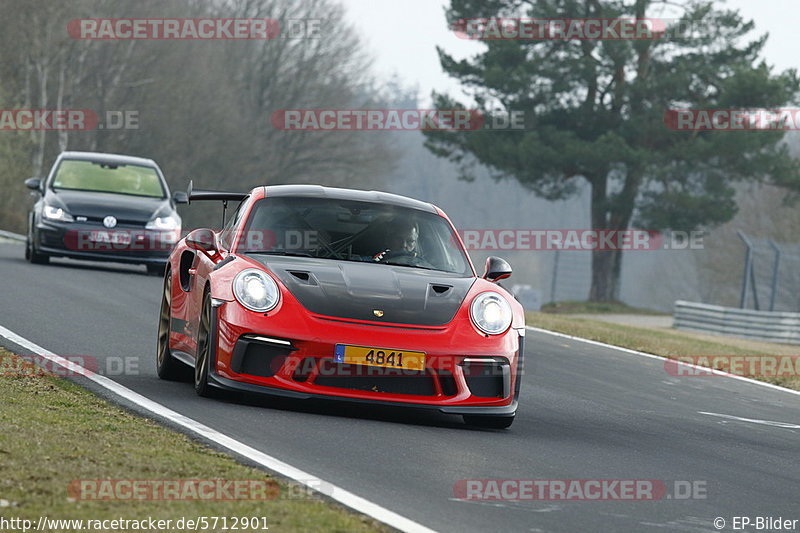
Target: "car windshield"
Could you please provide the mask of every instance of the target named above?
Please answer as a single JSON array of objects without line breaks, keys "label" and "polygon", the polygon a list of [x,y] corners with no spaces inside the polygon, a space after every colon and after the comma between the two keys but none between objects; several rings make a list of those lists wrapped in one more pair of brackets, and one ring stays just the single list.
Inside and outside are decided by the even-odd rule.
[{"label": "car windshield", "polygon": [[112,163],[81,160],[72,160],[66,159],[61,161],[51,185],[55,189],[90,191],[139,196],[162,198],[166,196],[156,169],[152,167],[137,165],[125,165]]},{"label": "car windshield", "polygon": [[375,203],[325,198],[276,197],[259,200],[254,206],[238,244],[238,251],[242,252],[379,263],[449,272],[467,276],[472,274],[468,260],[449,223],[439,215],[410,208]]}]

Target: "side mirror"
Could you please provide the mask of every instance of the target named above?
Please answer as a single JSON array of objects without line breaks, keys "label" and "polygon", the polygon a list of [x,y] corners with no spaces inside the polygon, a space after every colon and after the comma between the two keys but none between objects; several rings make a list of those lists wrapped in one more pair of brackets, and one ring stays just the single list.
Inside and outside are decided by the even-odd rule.
[{"label": "side mirror", "polygon": [[172,200],[177,204],[188,204],[189,202],[188,196],[186,192],[182,191],[177,191],[172,194]]},{"label": "side mirror", "polygon": [[211,229],[201,228],[199,229],[195,229],[186,236],[186,243],[189,248],[200,251],[206,254],[210,257],[214,256],[218,254],[218,248],[216,235]]},{"label": "side mirror", "polygon": [[39,178],[33,177],[25,180],[25,185],[30,189],[36,191],[41,191],[42,185],[42,180]]},{"label": "side mirror", "polygon": [[492,282],[496,282],[510,277],[512,273],[512,269],[509,263],[503,259],[495,256],[491,256],[486,259],[484,278]]}]

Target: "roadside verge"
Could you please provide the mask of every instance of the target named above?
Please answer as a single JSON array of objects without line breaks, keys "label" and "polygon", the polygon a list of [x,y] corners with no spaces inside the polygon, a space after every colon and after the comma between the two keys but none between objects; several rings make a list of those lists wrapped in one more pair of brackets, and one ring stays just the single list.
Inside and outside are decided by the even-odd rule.
[{"label": "roadside verge", "polygon": [[[323,486],[324,490],[318,494],[375,520],[401,531],[410,531],[428,533],[432,530],[379,505],[335,485],[294,467],[278,459],[244,444],[233,438],[172,410],[129,389],[102,375],[91,373],[84,368],[47,350],[7,329],[0,325],[0,336],[27,352],[32,353],[76,376],[81,376],[100,386],[114,398],[136,406],[140,410],[145,411],[162,421],[178,428],[191,436],[198,437],[247,461],[314,491]],[[91,442],[91,435],[86,435],[83,442]],[[46,427],[39,431],[50,431]]]},{"label": "roadside verge", "polygon": [[385,526],[322,500],[310,490],[275,479],[263,471],[245,466],[182,435],[119,408],[66,380],[50,375],[37,366],[0,348],[0,425],[6,430],[0,433],[0,453],[4,473],[0,481],[0,515],[38,523],[42,516],[49,521],[43,530],[80,530],[78,520],[142,520],[171,521],[171,529],[179,530],[178,521],[201,521],[199,530],[222,530],[223,517],[231,526],[236,518],[254,532],[268,528],[284,531],[389,531]]},{"label": "roadside verge", "polygon": [[[714,356],[723,356],[723,361],[748,360],[765,360],[776,359],[793,361],[793,368],[798,367],[797,350],[793,347],[722,337],[718,337],[660,328],[643,328],[565,315],[526,312],[526,322],[531,329],[647,356],[682,361],[715,361]],[[773,386],[796,393],[800,390],[800,377],[796,371],[780,376],[756,375],[746,372],[726,372],[727,368],[711,368],[714,372]],[[709,368],[710,365],[701,364],[695,368]]]}]

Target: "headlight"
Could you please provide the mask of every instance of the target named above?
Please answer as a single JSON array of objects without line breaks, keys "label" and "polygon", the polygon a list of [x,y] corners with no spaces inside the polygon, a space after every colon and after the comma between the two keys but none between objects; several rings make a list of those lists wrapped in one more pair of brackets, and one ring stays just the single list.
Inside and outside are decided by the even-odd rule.
[{"label": "headlight", "polygon": [[501,334],[508,329],[512,321],[512,311],[509,303],[499,293],[493,292],[484,292],[475,297],[470,308],[470,312],[471,318],[476,327],[485,333],[493,335]]},{"label": "headlight", "polygon": [[146,225],[146,229],[155,230],[171,230],[180,229],[181,223],[180,219],[175,216],[171,215],[166,217],[157,217],[149,221]]},{"label": "headlight", "polygon": [[265,312],[274,308],[279,303],[280,293],[278,287],[274,280],[263,271],[256,269],[246,269],[239,273],[235,278],[233,284],[233,291],[236,298],[243,306],[250,310],[257,312]]},{"label": "headlight", "polygon": [[51,220],[66,222],[73,222],[74,220],[73,216],[68,213],[63,209],[55,206],[45,205],[43,212],[45,218]]}]

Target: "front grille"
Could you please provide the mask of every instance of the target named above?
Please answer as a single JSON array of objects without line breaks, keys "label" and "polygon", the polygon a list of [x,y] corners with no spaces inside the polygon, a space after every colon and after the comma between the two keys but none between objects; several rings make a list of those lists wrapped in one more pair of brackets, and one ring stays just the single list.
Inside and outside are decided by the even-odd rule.
[{"label": "front grille", "polygon": [[307,357],[302,359],[296,367],[292,375],[292,379],[300,383],[306,382],[312,373],[317,363],[316,364],[317,359],[312,357]]},{"label": "front grille", "polygon": [[436,372],[438,376],[441,389],[442,389],[442,394],[446,396],[455,396],[457,392],[457,388],[455,379],[451,372],[444,370],[437,370]]},{"label": "front grille", "polygon": [[[121,219],[117,219],[117,224],[114,229],[123,227],[132,228],[144,228],[147,223],[139,220]],[[106,227],[102,224],[105,217],[98,217],[78,215],[74,215],[79,223],[90,225],[97,225],[103,227]]]},{"label": "front grille", "polygon": [[425,371],[414,371],[340,363],[327,359],[320,359],[318,373],[314,381],[314,385],[384,393],[431,396],[437,395],[433,376]]}]

